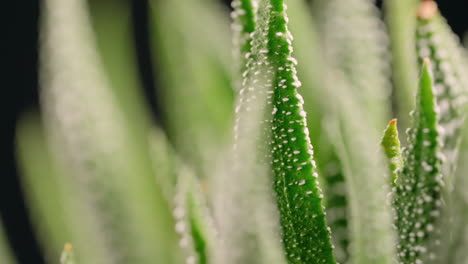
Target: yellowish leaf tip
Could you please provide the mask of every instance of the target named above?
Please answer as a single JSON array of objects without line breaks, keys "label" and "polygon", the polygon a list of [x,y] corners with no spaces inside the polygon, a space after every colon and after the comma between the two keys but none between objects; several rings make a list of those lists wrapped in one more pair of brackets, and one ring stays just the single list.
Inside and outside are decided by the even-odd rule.
[{"label": "yellowish leaf tip", "polygon": [[417,13],[418,18],[423,19],[425,20],[430,19],[438,12],[438,7],[436,2],[432,0],[425,0],[420,3]]},{"label": "yellowish leaf tip", "polygon": [[431,63],[430,59],[427,57],[426,56],[423,60],[423,62],[424,66],[429,67]]},{"label": "yellowish leaf tip", "polygon": [[71,243],[66,243],[64,247],[64,250],[68,252],[71,252],[73,249],[73,247]]},{"label": "yellowish leaf tip", "polygon": [[389,125],[396,125],[397,123],[397,119],[391,119],[393,120],[389,121]]}]

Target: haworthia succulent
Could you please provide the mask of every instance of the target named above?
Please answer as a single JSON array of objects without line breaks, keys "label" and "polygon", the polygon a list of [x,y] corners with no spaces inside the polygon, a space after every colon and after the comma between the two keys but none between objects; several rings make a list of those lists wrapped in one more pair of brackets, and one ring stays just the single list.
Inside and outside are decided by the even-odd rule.
[{"label": "haworthia succulent", "polygon": [[381,144],[388,159],[389,167],[391,174],[391,184],[396,187],[398,176],[399,170],[401,170],[403,166],[403,160],[400,145],[400,141],[398,135],[397,124],[397,120],[393,118],[389,123],[386,129],[385,129],[383,137],[381,141]]},{"label": "haworthia succulent", "polygon": [[63,264],[76,264],[74,256],[73,248],[72,244],[68,243],[66,243],[60,257],[60,263]]},{"label": "haworthia succulent", "polygon": [[105,246],[104,251],[113,253],[100,263],[172,263],[178,261],[176,234],[174,230],[165,228],[174,224],[169,207],[164,199],[159,185],[154,181],[148,150],[141,140],[148,141],[129,128],[131,123],[122,112],[122,106],[113,94],[97,53],[85,0],[61,1],[49,0],[44,2],[44,12],[41,23],[42,40],[41,47],[41,106],[44,111],[47,130],[55,154],[72,171],[65,175],[74,187],[74,193],[82,199],[80,205],[87,208],[87,212],[92,216],[93,230],[97,230]]},{"label": "haworthia succulent", "polygon": [[416,25],[416,21],[415,14],[420,0],[384,0],[385,21],[388,27],[390,37],[392,53],[392,62],[394,89],[394,101],[397,106],[396,112],[399,117],[400,127],[409,127],[410,121],[406,114],[414,108],[413,95],[418,83],[417,68],[417,58],[414,52],[415,41],[414,32]]},{"label": "haworthia succulent", "polygon": [[466,59],[467,55],[458,38],[452,32],[444,19],[438,12],[436,3],[431,0],[422,2],[418,11],[417,36],[417,49],[420,62],[426,57],[431,58],[434,74],[434,80],[435,96],[439,109],[439,124],[443,130],[440,136],[442,143],[442,151],[445,157],[445,161],[443,167],[443,172],[450,179],[451,175],[454,171],[457,160],[458,147],[461,140],[461,131],[463,126],[465,114],[464,107],[467,100],[468,82],[467,72],[468,66]]},{"label": "haworthia succulent", "polygon": [[[312,155],[313,154],[306,123],[302,96],[297,93],[297,89],[301,84],[296,75],[296,66],[297,62],[292,56],[292,37],[287,27],[286,5],[281,1],[273,1],[263,0],[259,5],[257,28],[253,35],[252,55],[249,60],[237,111],[243,110],[250,111],[253,98],[262,95],[266,96],[266,102],[269,107],[265,111],[271,111],[271,115],[267,113],[267,120],[263,123],[266,127],[267,141],[271,132],[271,161],[274,174],[275,188],[283,234],[283,241],[289,263],[334,263],[332,246],[330,242],[330,233],[326,225],[322,203],[322,193],[318,186],[317,175]],[[237,141],[243,141],[237,132]]]},{"label": "haworthia succulent", "polygon": [[428,242],[438,232],[435,225],[439,218],[442,202],[441,198],[443,185],[444,185],[441,170],[440,146],[435,97],[433,89],[433,79],[428,58],[423,65],[416,103],[416,108],[413,114],[413,125],[408,131],[408,141],[409,145],[404,151],[404,168],[399,174],[398,185],[394,190],[394,206],[396,219],[395,224],[399,237],[397,249],[400,263],[420,263],[430,255]]},{"label": "haworthia succulent", "polygon": [[3,222],[1,216],[0,217],[0,262],[6,264],[15,264],[16,262],[15,257],[14,259],[13,253],[11,249],[5,232]]}]

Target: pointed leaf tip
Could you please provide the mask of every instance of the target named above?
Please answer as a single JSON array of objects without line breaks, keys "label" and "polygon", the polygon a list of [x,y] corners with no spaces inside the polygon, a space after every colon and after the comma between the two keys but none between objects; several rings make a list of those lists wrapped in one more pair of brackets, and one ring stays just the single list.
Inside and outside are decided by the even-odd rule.
[{"label": "pointed leaf tip", "polygon": [[425,20],[431,19],[438,11],[438,7],[436,2],[432,0],[426,0],[420,3],[417,13],[418,18]]},{"label": "pointed leaf tip", "polygon": [[385,129],[383,137],[381,141],[381,145],[383,148],[384,152],[388,159],[388,164],[391,174],[391,185],[396,187],[397,183],[398,175],[399,170],[403,167],[403,162],[402,153],[400,147],[400,143],[398,135],[397,124],[397,119],[390,120],[386,129]]},{"label": "pointed leaf tip", "polygon": [[73,247],[71,243],[66,243],[64,246],[64,251],[70,252],[73,251]]},{"label": "pointed leaf tip", "polygon": [[427,57],[426,56],[423,60],[423,65],[427,67],[429,67],[431,64],[431,60]]}]

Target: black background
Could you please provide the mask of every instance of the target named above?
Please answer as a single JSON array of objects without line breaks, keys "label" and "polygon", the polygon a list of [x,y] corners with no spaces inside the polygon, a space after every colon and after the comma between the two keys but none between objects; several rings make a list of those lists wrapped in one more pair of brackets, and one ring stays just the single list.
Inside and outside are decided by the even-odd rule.
[{"label": "black background", "polygon": [[[18,181],[18,170],[14,157],[14,131],[16,122],[20,114],[29,109],[38,108],[38,87],[37,56],[38,18],[40,11],[40,1],[36,0],[17,1],[13,0],[0,5],[1,18],[5,20],[2,24],[1,43],[2,74],[1,91],[2,105],[6,114],[2,121],[2,139],[6,142],[2,149],[6,151],[6,155],[1,160],[2,178],[1,185],[1,214],[8,233],[8,237],[18,259],[19,263],[38,264],[44,263],[44,261],[32,231]],[[155,99],[154,85],[155,81],[153,76],[147,30],[147,0],[115,0],[119,1],[128,1],[132,8],[136,42],[141,75],[144,85],[147,99],[152,109],[155,119],[158,119],[158,106]],[[439,7],[456,33],[462,36],[468,28],[467,8],[468,4],[466,0],[439,0]],[[227,4],[231,1],[223,0]]]}]

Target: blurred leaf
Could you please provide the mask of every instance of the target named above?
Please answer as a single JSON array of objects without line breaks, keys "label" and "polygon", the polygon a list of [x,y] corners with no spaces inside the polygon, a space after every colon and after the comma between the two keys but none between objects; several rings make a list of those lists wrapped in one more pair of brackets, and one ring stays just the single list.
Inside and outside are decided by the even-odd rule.
[{"label": "blurred leaf", "polygon": [[80,198],[75,186],[66,176],[64,165],[55,158],[48,143],[40,117],[35,113],[28,113],[21,118],[17,126],[16,134],[18,163],[21,169],[21,179],[22,187],[41,247],[44,251],[47,260],[52,263],[57,262],[57,257],[62,249],[64,241],[70,241],[80,248],[80,253],[76,256],[80,261],[105,263],[109,252],[102,252],[102,240],[96,230],[92,228],[92,221],[86,208],[80,204]]},{"label": "blurred leaf", "polygon": [[[388,40],[380,15],[373,2],[367,0],[339,1],[335,0],[329,1],[314,1],[313,10],[320,38],[322,60],[318,71],[322,73],[323,84],[315,87],[320,91],[318,104],[324,105],[322,112],[322,125],[326,130],[317,147],[317,156],[324,175],[327,204],[327,217],[330,222],[335,243],[337,261],[345,263],[349,261],[360,263],[379,261],[388,262],[391,255],[392,231],[388,228],[372,226],[376,231],[365,235],[359,228],[366,228],[373,219],[366,216],[368,210],[374,210],[376,203],[385,202],[380,192],[371,188],[381,188],[380,180],[374,179],[374,175],[383,173],[380,155],[374,156],[365,152],[373,153],[378,140],[376,136],[388,118],[390,86],[389,79],[389,63]],[[389,208],[385,206],[371,213],[378,218],[389,213]],[[377,250],[367,240],[381,240],[382,247]],[[359,186],[365,184],[371,186],[364,193]],[[344,130],[330,132],[331,127]],[[362,149],[353,153],[352,149]],[[365,238],[368,234],[371,238]],[[375,252],[371,254],[365,252]]]},{"label": "blurred leaf", "polygon": [[158,70],[157,75],[161,81],[157,90],[158,98],[163,107],[163,117],[167,126],[168,136],[177,151],[186,162],[197,170],[197,175],[204,176],[208,173],[210,161],[216,157],[216,153],[226,145],[232,123],[232,115],[233,91],[231,84],[230,75],[232,70],[229,48],[229,32],[227,16],[222,17],[223,11],[213,1],[189,1],[176,0],[172,1],[151,1],[152,23],[152,44],[154,48],[154,60]]},{"label": "blurred leaf", "polygon": [[131,123],[127,120],[121,105],[112,90],[97,53],[85,2],[81,0],[66,1],[47,0],[45,4],[42,24],[41,69],[42,106],[45,113],[46,127],[58,156],[70,171],[68,175],[80,192],[82,203],[88,205],[93,215],[94,224],[105,241],[106,250],[111,253],[109,263],[173,263],[178,259],[175,230],[166,228],[173,225],[169,207],[163,197],[160,186],[156,184],[152,170],[148,149],[140,140],[147,141],[146,137],[141,137],[131,129]]},{"label": "blurred leaf", "polygon": [[340,83],[340,74],[330,74],[329,78],[336,78],[325,86],[334,94],[327,100],[336,99],[336,103],[327,115],[326,128],[342,165],[345,178],[345,185],[340,188],[345,188],[349,207],[349,217],[348,215],[350,246],[349,244],[350,263],[391,263],[394,256],[394,235],[391,225],[391,210],[386,201],[386,195],[389,191],[388,184],[383,176],[386,172],[381,152],[376,150],[379,140],[372,124],[365,118],[366,113],[353,98],[344,83]]},{"label": "blurred leaf", "polygon": [[3,222],[0,216],[0,262],[4,264],[13,264],[17,263],[13,255],[13,253],[11,249],[5,232]]},{"label": "blurred leaf", "polygon": [[[102,69],[106,75],[113,93],[118,101],[122,111],[129,123],[129,128],[134,133],[139,134],[138,138],[146,138],[150,124],[150,118],[140,81],[132,28],[131,11],[130,1],[96,0],[88,0],[89,5],[90,19],[96,42],[96,48],[102,63]],[[146,140],[138,140],[133,143],[146,145]]]},{"label": "blurred leaf", "polygon": [[414,107],[413,97],[418,83],[417,74],[417,59],[414,53],[415,40],[414,33],[416,25],[416,20],[415,16],[418,4],[421,0],[384,0],[384,6],[386,22],[390,35],[392,54],[392,61],[394,92],[394,100],[397,107],[396,112],[400,121],[400,127],[409,127],[410,121],[407,115]]},{"label": "blurred leaf", "polygon": [[364,110],[369,112],[367,116],[376,129],[380,129],[385,123],[388,118],[391,87],[389,82],[390,58],[388,38],[378,10],[372,0],[349,0],[345,2],[340,0],[324,0],[317,2],[314,6],[316,10],[317,23],[321,38],[325,59],[335,70],[341,72],[347,83],[347,87],[354,96]]},{"label": "blurred leaf", "polygon": [[60,259],[60,263],[63,264],[76,264],[74,256],[73,247],[70,243],[66,243],[62,252]]}]

